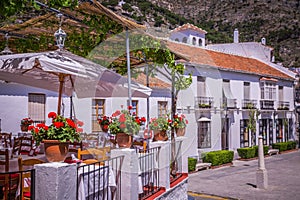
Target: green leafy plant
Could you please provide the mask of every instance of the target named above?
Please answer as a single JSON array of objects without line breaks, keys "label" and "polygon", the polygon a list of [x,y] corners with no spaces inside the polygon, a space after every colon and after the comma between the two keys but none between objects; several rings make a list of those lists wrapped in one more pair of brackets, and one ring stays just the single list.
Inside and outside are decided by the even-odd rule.
[{"label": "green leafy plant", "polygon": [[61,142],[65,142],[69,141],[72,142],[76,141],[80,141],[80,132],[82,132],[82,128],[79,127],[83,126],[83,122],[77,120],[76,123],[74,120],[58,115],[54,112],[51,112],[48,114],[48,118],[52,118],[52,123],[49,127],[43,123],[38,124],[35,126],[30,126],[29,125],[28,130],[30,130],[35,141],[37,146],[44,140],[58,140]]},{"label": "green leafy plant", "polygon": [[111,118],[111,122],[108,126],[111,134],[124,133],[128,134],[129,135],[137,134],[139,132],[141,124],[142,125],[146,121],[145,117],[142,117],[140,118],[131,113],[130,111],[132,108],[133,107],[129,106],[128,110],[118,110],[112,114]]},{"label": "green leafy plant", "polygon": [[169,124],[170,120],[169,122],[168,118],[164,117],[159,117],[157,118],[152,118],[149,123],[149,128],[152,130],[158,130],[165,131],[169,129]]},{"label": "green leafy plant", "polygon": [[188,122],[188,120],[184,117],[186,116],[182,114],[180,115],[175,115],[173,118],[173,122],[172,120],[171,127],[174,128],[185,128],[187,126]]},{"label": "green leafy plant", "polygon": [[33,124],[33,120],[30,118],[23,118],[21,121],[21,126],[28,126],[32,124]]},{"label": "green leafy plant", "polygon": [[194,171],[195,171],[197,162],[197,160],[198,159],[189,157],[188,160],[188,170],[189,172]]}]

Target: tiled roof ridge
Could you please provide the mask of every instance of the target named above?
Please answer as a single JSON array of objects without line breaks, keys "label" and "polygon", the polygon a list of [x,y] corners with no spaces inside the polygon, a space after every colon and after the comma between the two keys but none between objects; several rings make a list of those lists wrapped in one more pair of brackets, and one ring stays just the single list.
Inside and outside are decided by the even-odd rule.
[{"label": "tiled roof ridge", "polygon": [[[248,57],[237,55],[230,54],[209,49],[205,48],[197,48],[197,46],[193,46],[181,43],[175,43],[169,40],[169,44],[171,51],[176,52],[183,52],[187,55],[191,57],[190,62],[188,63],[195,64],[202,64],[216,67],[220,69],[225,70],[233,71],[243,73],[249,73],[266,76],[274,77],[282,79],[288,79],[290,80],[294,78],[287,74],[257,59],[252,57]],[[199,60],[200,57],[204,58],[206,60]]]},{"label": "tiled roof ridge", "polygon": [[206,31],[201,28],[198,27],[192,24],[188,23],[187,23],[183,25],[178,27],[171,31],[172,32],[180,31],[182,30],[191,29],[196,31],[201,32],[205,34],[207,33]]}]

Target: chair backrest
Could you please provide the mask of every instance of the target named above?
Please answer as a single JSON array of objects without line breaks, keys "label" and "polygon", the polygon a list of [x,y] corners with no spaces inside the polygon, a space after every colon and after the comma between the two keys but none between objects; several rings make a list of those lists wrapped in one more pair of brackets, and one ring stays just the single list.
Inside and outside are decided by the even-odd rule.
[{"label": "chair backrest", "polygon": [[[9,174],[3,174],[5,175],[1,175],[0,180],[0,185],[3,186],[3,199],[8,199],[9,189]],[[8,149],[2,149],[4,150],[0,150],[0,156],[3,157],[4,155],[4,160],[0,159],[0,165],[3,165],[6,173],[7,172],[9,171],[9,154]]]},{"label": "chair backrest", "polygon": [[[22,172],[21,175],[21,179],[20,183],[21,193],[20,192],[21,198],[19,199],[30,199],[30,195],[27,194],[30,194],[30,189],[31,173],[29,172]],[[18,163],[19,171],[21,171],[31,169],[33,168],[35,164],[41,164],[46,162],[44,161],[39,159],[33,158],[27,159],[25,160],[24,161],[20,155],[18,158]],[[24,194],[25,193],[28,195],[24,196]],[[26,181],[26,185],[25,183]]]},{"label": "chair backrest", "polygon": [[34,141],[32,136],[21,136],[23,137],[19,137],[21,138],[21,142],[19,150],[19,154],[26,155],[28,155],[33,148],[33,143]]},{"label": "chair backrest", "polygon": [[0,141],[5,148],[11,148],[12,146],[12,133],[1,132],[0,135]]},{"label": "chair backrest", "polygon": [[13,145],[13,147],[11,156],[13,157],[14,154],[15,156],[16,152],[19,156],[20,146],[21,148],[22,137],[14,137],[13,142],[14,140]]},{"label": "chair backrest", "polygon": [[7,172],[9,171],[9,153],[8,149],[2,149],[4,150],[0,150],[0,156],[3,157],[4,157],[4,159],[0,159],[0,165],[3,165],[6,173]]},{"label": "chair backrest", "polygon": [[107,155],[110,151],[111,150],[110,147],[105,147],[101,148],[90,148],[85,150],[81,150],[79,147],[78,152],[78,154],[77,152],[78,157],[80,160],[84,160],[83,155],[91,155],[98,161],[102,160],[106,160],[108,157],[108,155]]}]

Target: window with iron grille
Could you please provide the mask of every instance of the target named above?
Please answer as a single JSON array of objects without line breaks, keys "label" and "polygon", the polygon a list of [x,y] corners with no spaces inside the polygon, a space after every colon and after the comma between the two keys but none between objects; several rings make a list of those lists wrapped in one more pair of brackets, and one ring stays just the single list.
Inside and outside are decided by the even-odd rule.
[{"label": "window with iron grille", "polygon": [[93,99],[92,102],[92,132],[100,132],[101,130],[100,126],[98,122],[98,118],[105,115],[105,100],[103,99]]},{"label": "window with iron grille", "polygon": [[210,148],[211,146],[211,128],[210,121],[202,121],[204,122],[199,122],[198,127],[198,148]]},{"label": "window with iron grille", "polygon": [[168,114],[167,112],[167,108],[168,104],[167,101],[158,101],[158,117],[164,117]]},{"label": "window with iron grille", "polygon": [[46,98],[45,94],[29,93],[28,96],[28,117],[29,117],[33,120],[35,124],[38,123],[44,123],[45,121],[45,108]]}]

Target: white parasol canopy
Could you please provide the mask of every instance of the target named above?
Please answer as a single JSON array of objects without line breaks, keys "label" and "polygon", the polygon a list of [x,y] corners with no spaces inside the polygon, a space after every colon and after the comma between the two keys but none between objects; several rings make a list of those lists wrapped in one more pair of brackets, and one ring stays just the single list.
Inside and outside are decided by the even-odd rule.
[{"label": "white parasol canopy", "polygon": [[[128,87],[127,79],[118,74],[91,61],[64,50],[56,50],[47,52],[4,55],[0,56],[0,80],[22,84],[54,91],[59,93],[58,106],[58,115],[60,112],[61,98],[62,94],[70,96],[74,90],[78,98],[95,97],[109,97],[114,96],[119,97],[126,96],[123,91],[127,91],[125,87]],[[151,93],[151,89],[136,83],[131,83],[134,93],[138,97],[148,97]]]}]

